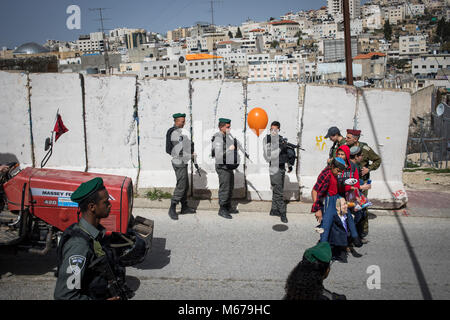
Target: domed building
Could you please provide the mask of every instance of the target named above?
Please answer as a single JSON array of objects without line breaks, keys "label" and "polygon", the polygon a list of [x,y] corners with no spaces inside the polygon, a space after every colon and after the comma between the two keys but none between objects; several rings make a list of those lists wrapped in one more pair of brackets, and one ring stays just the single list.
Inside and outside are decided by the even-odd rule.
[{"label": "domed building", "polygon": [[34,42],[29,42],[24,44],[23,44],[13,51],[13,54],[34,54],[47,53],[51,51],[41,45],[38,44]]}]

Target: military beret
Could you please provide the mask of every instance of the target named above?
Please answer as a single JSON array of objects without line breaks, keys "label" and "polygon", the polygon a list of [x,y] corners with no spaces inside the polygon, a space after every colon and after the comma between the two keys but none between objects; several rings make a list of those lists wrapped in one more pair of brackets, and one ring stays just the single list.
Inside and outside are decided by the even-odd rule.
[{"label": "military beret", "polygon": [[355,155],[360,153],[361,152],[361,148],[358,146],[354,146],[350,148],[350,155]]},{"label": "military beret", "polygon": [[186,117],[186,114],[184,113],[176,113],[172,115],[174,119],[181,117]]},{"label": "military beret", "polygon": [[348,134],[352,134],[354,136],[360,136],[361,132],[361,130],[359,130],[347,129],[347,132]]},{"label": "military beret", "polygon": [[219,122],[226,123],[228,124],[231,123],[231,120],[226,118],[219,118]]},{"label": "military beret", "polygon": [[313,262],[320,261],[325,263],[329,263],[331,259],[332,255],[330,244],[327,242],[319,242],[318,244],[313,247],[306,250],[304,254],[304,258],[305,258],[310,262],[315,263]]},{"label": "military beret", "polygon": [[102,178],[98,177],[95,178],[81,184],[72,194],[70,198],[74,202],[79,203],[93,194],[97,191],[104,187],[103,180]]}]

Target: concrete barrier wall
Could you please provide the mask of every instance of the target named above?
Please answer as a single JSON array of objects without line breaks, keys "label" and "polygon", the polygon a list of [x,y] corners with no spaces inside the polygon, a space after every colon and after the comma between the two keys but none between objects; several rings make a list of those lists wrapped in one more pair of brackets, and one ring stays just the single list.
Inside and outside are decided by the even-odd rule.
[{"label": "concrete barrier wall", "polygon": [[305,92],[305,98],[303,114],[303,127],[301,132],[302,138],[302,146],[305,150],[300,153],[300,166],[299,170],[301,176],[302,200],[311,200],[311,191],[320,172],[326,167],[330,149],[333,143],[329,140],[324,138],[329,127],[336,126],[341,130],[341,134],[345,137],[347,128],[353,128],[353,122],[355,114],[356,100],[356,90],[349,90],[342,87],[307,85]]},{"label": "concrete barrier wall", "polygon": [[[202,198],[209,197],[216,198],[219,184],[218,176],[215,170],[215,162],[211,155],[211,138],[218,130],[218,118],[229,118],[231,121],[231,133],[239,142],[244,149],[245,145],[244,137],[245,119],[245,110],[242,82],[227,82],[218,80],[208,81],[200,80],[192,82],[192,109],[193,135],[195,146],[195,151],[199,156],[198,163],[203,170],[202,177],[195,173],[193,177],[193,189],[194,195]],[[245,158],[242,152],[239,152],[241,161],[239,166],[235,171],[234,191],[233,198],[245,198],[245,177],[244,168]]]},{"label": "concrete barrier wall", "polygon": [[172,114],[177,113],[187,113],[185,128],[189,133],[190,124],[189,111],[189,80],[158,80],[152,79],[139,81],[138,107],[139,119],[139,131],[140,141],[139,145],[141,165],[138,184],[139,188],[151,188],[155,187],[172,188],[176,186],[176,180],[174,171],[171,164],[171,156],[165,153],[165,138],[167,130],[173,125],[173,119]]},{"label": "concrete barrier wall", "polygon": [[325,167],[331,145],[330,139],[323,139],[329,127],[336,126],[341,129],[341,134],[345,136],[346,129],[355,127],[362,130],[361,141],[368,143],[383,159],[382,165],[378,170],[371,172],[372,188],[368,197],[380,207],[397,207],[407,202],[407,197],[402,180],[402,170],[405,157],[411,101],[410,93],[393,90],[365,89],[358,92],[355,88],[345,87],[330,87],[309,85],[306,89],[302,135],[302,145],[307,151],[301,154],[300,166],[302,190],[302,200],[311,200],[311,191],[319,173]]},{"label": "concrete barrier wall", "polygon": [[65,133],[54,143],[52,156],[45,167],[81,171],[85,169],[86,160],[84,144],[84,134],[82,112],[82,98],[80,82],[80,78],[78,74],[43,73],[41,74],[30,74],[31,96],[31,109],[34,143],[34,151],[36,158],[36,167],[40,167],[42,160],[47,152],[44,149],[46,137],[51,137],[51,132],[54,128],[57,113],[58,109],[65,126],[70,130]]},{"label": "concrete barrier wall", "polygon": [[[130,176],[139,188],[173,188],[176,181],[169,155],[165,154],[165,134],[173,122],[172,114],[178,112],[187,113],[185,129],[188,135],[192,129],[199,164],[202,169],[201,177],[190,167],[193,196],[212,198],[217,197],[218,179],[211,156],[211,137],[217,130],[218,117],[226,117],[232,120],[232,133],[251,156],[248,161],[241,152],[241,164],[236,172],[234,198],[271,200],[271,193],[268,166],[262,156],[262,141],[272,121],[277,120],[281,123],[281,133],[292,143],[299,143],[306,151],[300,152],[297,170],[287,175],[285,186],[285,199],[310,201],[310,193],[318,175],[325,166],[331,142],[324,138],[328,128],[336,125],[345,136],[345,129],[355,126],[364,131],[360,141],[366,142],[383,157],[383,167],[372,173],[373,187],[369,197],[386,206],[395,206],[407,200],[402,181],[402,170],[406,146],[411,99],[410,92],[380,89],[357,90],[353,87],[312,85],[300,86],[296,83],[244,83],[240,81],[152,79],[136,81],[136,77],[122,76],[85,76],[84,83],[78,74],[29,74],[32,98],[28,99],[27,74],[0,72],[0,104],[2,113],[0,131],[3,137],[0,142],[1,154],[15,154],[23,166],[32,165],[32,153],[28,105],[31,104],[31,124],[34,140],[35,165],[39,167],[44,154],[44,142],[53,128],[58,107],[68,131],[55,144],[55,149],[47,167],[116,174]],[[245,129],[246,114],[255,107],[264,108],[269,116],[268,128],[258,138],[249,128]],[[139,118],[134,118],[136,104]],[[83,116],[83,91],[85,112]]]},{"label": "concrete barrier wall", "polygon": [[382,95],[379,90],[369,89],[362,90],[358,111],[357,109],[357,127],[363,129],[360,140],[367,143],[382,159],[381,167],[371,173],[372,189],[369,193],[370,197],[374,199],[377,205],[384,206],[393,206],[402,204],[407,202],[407,197],[402,180],[402,170],[405,162],[411,101],[411,93],[394,90],[390,91],[384,90]]},{"label": "concrete barrier wall", "polygon": [[136,91],[136,76],[85,76],[85,112],[87,144],[88,171],[109,174],[123,175],[131,177],[135,183],[137,177],[138,169],[138,157],[137,126],[134,117],[134,110]]},{"label": "concrete barrier wall", "polygon": [[[248,151],[251,161],[247,162],[247,172],[246,176],[248,185],[248,198],[256,200],[272,200],[272,194],[269,173],[269,165],[265,160],[263,156],[263,139],[269,132],[271,121],[280,121],[280,134],[294,144],[298,144],[299,122],[302,113],[299,104],[299,87],[297,83],[250,83],[248,86],[248,112],[257,107],[264,109],[268,116],[268,124],[266,130],[261,133],[259,137],[250,129],[247,130],[247,139]],[[295,169],[289,174],[286,170],[284,196],[287,200],[298,200],[300,195],[299,190],[299,184],[296,170]]]},{"label": "concrete barrier wall", "polygon": [[27,82],[27,74],[23,73],[7,72],[0,72],[0,163],[6,163],[19,161],[22,167],[32,166],[32,157],[31,136],[30,127]]}]

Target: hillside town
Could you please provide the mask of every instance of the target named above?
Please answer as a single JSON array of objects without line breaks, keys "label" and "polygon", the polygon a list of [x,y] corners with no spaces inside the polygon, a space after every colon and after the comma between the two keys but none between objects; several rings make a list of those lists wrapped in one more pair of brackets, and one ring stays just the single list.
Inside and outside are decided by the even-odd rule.
[{"label": "hillside town", "polygon": [[[246,20],[239,25],[221,26],[206,22],[197,22],[191,26],[168,30],[166,34],[155,33],[150,30],[121,27],[105,32],[95,32],[79,36],[76,41],[48,40],[45,44],[27,43],[13,49],[3,48],[0,52],[0,70],[18,69],[33,72],[72,72],[110,74],[134,74],[141,78],[245,79],[249,81],[295,81],[345,84],[345,60],[342,0],[328,0],[327,5],[317,9],[287,12],[279,17],[270,17],[265,21]],[[449,88],[448,76],[450,65],[450,0],[372,0],[361,4],[361,0],[350,0],[352,64],[355,85],[367,87],[397,87],[417,89],[433,85],[438,88]]]}]

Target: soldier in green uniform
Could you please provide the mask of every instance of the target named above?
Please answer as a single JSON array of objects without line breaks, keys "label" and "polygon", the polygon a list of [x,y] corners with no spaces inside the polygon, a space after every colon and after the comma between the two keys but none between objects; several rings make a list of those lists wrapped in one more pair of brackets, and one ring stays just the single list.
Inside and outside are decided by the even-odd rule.
[{"label": "soldier in green uniform", "polygon": [[341,146],[345,144],[346,142],[345,138],[341,135],[340,130],[336,127],[330,127],[325,137],[325,138],[329,138],[333,143],[333,145],[330,149],[328,163],[330,163],[332,159],[336,157],[336,152],[339,148]]},{"label": "soldier in green uniform", "polygon": [[280,220],[284,223],[288,223],[288,220],[286,216],[286,204],[284,201],[284,184],[286,168],[286,164],[288,160],[287,149],[286,143],[283,143],[283,137],[279,135],[280,125],[279,121],[272,121],[270,132],[264,139],[263,144],[263,154],[266,161],[269,162],[269,171],[272,190],[272,207],[270,213],[273,216],[280,216]]},{"label": "soldier in green uniform", "polygon": [[[381,164],[381,157],[371,148],[365,143],[359,141],[361,130],[347,129],[346,143],[350,147],[357,146],[362,149],[362,158],[360,162],[361,172],[360,179],[362,179],[365,185],[370,179],[370,172],[378,169]],[[368,215],[366,215],[363,224],[363,237],[367,236],[368,232]],[[364,195],[367,197],[368,195],[368,190],[363,190]]]},{"label": "soldier in green uniform", "polygon": [[237,213],[239,212],[231,207],[231,200],[234,187],[234,171],[239,165],[239,157],[238,150],[242,148],[236,139],[230,135],[231,119],[219,118],[219,125],[218,123],[219,132],[215,133],[212,139],[212,155],[215,160],[215,168],[219,178],[219,190],[218,194],[219,198],[219,204],[220,208],[218,214],[226,219],[230,219],[233,217],[229,213]]},{"label": "soldier in green uniform", "polygon": [[187,198],[189,186],[188,169],[188,162],[196,156],[191,151],[191,141],[187,136],[183,134],[182,129],[185,124],[185,113],[177,113],[172,116],[174,120],[174,125],[166,132],[166,153],[172,156],[172,166],[175,172],[177,182],[171,201],[171,205],[168,212],[171,219],[176,220],[178,219],[178,215],[176,209],[177,204],[181,202],[181,214],[196,213],[195,209],[188,207]]},{"label": "soldier in green uniform", "polygon": [[58,300],[64,299],[87,300],[95,299],[120,300],[120,295],[112,296],[108,284],[108,280],[101,268],[109,268],[117,276],[122,272],[124,277],[124,269],[122,270],[114,259],[114,254],[107,244],[105,234],[105,228],[100,224],[100,220],[109,216],[111,205],[108,192],[104,186],[102,178],[96,178],[81,184],[71,196],[71,200],[79,204],[81,215],[79,222],[68,227],[64,232],[59,243],[58,248],[57,280],[53,297]]}]

